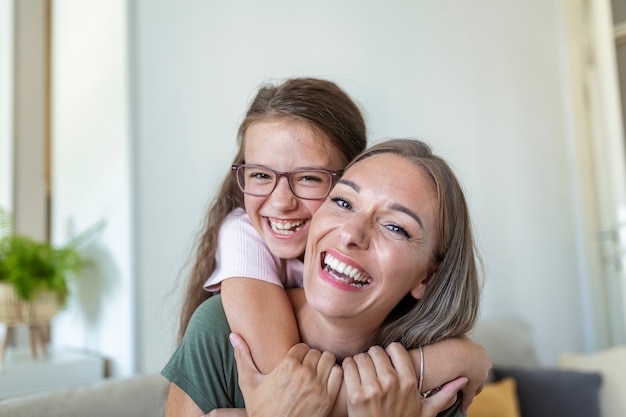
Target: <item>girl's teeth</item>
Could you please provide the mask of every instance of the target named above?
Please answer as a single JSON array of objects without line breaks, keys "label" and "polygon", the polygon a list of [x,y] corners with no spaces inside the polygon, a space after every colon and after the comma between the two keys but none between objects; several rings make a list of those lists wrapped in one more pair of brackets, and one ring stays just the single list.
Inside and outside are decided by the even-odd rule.
[{"label": "girl's teeth", "polygon": [[298,231],[301,226],[304,225],[305,221],[297,222],[293,222],[280,223],[269,221],[271,227],[274,232],[281,234],[286,234]]}]

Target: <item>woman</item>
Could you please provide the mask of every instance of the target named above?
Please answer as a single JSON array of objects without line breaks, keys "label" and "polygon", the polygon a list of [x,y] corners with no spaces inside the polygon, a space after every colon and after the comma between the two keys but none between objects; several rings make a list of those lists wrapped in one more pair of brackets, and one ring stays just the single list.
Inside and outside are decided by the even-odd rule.
[{"label": "woman", "polygon": [[[423,143],[415,140],[393,140],[378,144],[363,153],[352,162],[311,221],[305,256],[304,290],[290,290],[289,295],[295,314],[302,342],[320,352],[330,352],[349,367],[350,376],[354,375],[354,363],[349,358],[375,345],[391,348],[393,342],[399,342],[408,349],[466,334],[474,324],[478,312],[479,289],[474,246],[467,206],[460,186],[449,166]],[[243,407],[243,399],[237,386],[236,371],[228,338],[229,329],[219,297],[213,297],[200,306],[176,352],[162,373],[187,394],[187,398],[168,402],[168,416],[199,409],[205,412],[218,408]],[[336,398],[337,373],[332,366],[321,382],[329,384],[330,399]],[[348,415],[354,414],[355,394],[348,389]],[[332,401],[324,401],[318,410],[319,415],[328,415]],[[304,384],[292,389],[310,390],[312,384]],[[415,386],[426,376],[420,373]],[[325,354],[323,363],[328,364],[329,353]],[[406,398],[416,407],[414,398]],[[378,397],[371,402],[383,401]]]}]

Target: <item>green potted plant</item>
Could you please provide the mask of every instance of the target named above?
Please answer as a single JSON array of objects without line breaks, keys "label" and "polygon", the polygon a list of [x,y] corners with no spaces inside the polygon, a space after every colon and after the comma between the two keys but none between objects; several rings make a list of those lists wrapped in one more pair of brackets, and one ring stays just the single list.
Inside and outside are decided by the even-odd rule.
[{"label": "green potted plant", "polygon": [[22,235],[14,233],[12,219],[8,211],[0,208],[0,322],[10,324],[46,322],[64,305],[68,294],[68,279],[80,271],[86,263],[77,248],[94,230],[83,233],[63,247],[55,247],[49,242],[38,241]]}]

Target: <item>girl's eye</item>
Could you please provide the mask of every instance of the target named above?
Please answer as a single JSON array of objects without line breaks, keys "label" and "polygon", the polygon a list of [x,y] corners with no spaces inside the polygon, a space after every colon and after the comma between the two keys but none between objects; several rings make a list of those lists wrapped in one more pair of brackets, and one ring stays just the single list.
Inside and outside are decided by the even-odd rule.
[{"label": "girl's eye", "polygon": [[250,175],[251,178],[258,179],[271,179],[271,176],[266,173],[260,172],[255,172]]},{"label": "girl's eye", "polygon": [[407,238],[410,238],[410,236],[408,232],[403,228],[397,225],[393,224],[390,224],[385,226],[387,229],[393,232],[401,235]]},{"label": "girl's eye", "polygon": [[320,178],[320,177],[312,175],[303,175],[297,179],[297,181],[302,182],[311,182],[320,183],[324,181]]},{"label": "girl's eye", "polygon": [[353,208],[352,207],[351,203],[347,200],[341,197],[334,197],[330,200],[339,206],[341,207],[349,210]]}]

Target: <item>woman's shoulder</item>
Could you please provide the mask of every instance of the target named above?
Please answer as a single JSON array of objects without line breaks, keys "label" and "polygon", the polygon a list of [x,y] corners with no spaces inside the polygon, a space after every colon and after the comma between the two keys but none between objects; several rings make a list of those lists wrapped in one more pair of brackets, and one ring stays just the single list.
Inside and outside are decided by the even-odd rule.
[{"label": "woman's shoulder", "polygon": [[199,306],[197,308],[193,314],[189,324],[189,328],[192,329],[191,332],[198,329],[203,330],[206,328],[206,324],[209,320],[213,323],[215,327],[224,327],[228,328],[228,324],[222,304],[221,294],[215,294],[207,299]]}]

